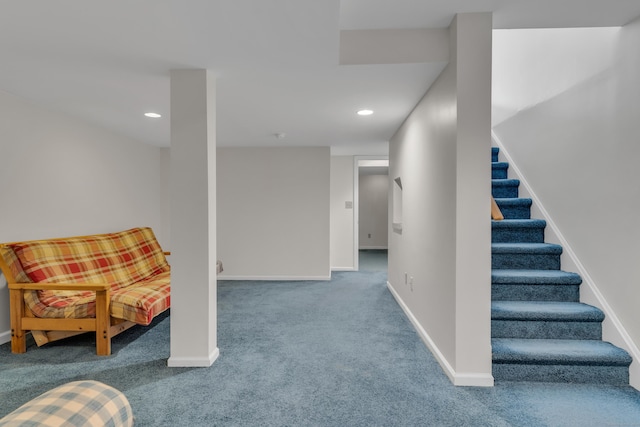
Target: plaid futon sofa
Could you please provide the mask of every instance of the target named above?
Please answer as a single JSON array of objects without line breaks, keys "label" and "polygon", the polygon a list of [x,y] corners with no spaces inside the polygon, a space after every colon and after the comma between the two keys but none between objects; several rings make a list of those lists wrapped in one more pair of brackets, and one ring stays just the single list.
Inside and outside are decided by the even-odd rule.
[{"label": "plaid futon sofa", "polygon": [[45,427],[126,427],[133,426],[134,420],[131,406],[124,394],[112,387],[98,381],[84,380],[65,384],[51,390],[35,398],[4,417],[0,419],[0,427],[36,426]]},{"label": "plaid futon sofa", "polygon": [[61,338],[88,331],[96,331],[97,354],[110,355],[110,338],[136,324],[149,325],[153,318],[170,307],[170,266],[151,228],[143,227],[114,233],[66,238],[9,243],[0,246],[0,266],[7,280],[10,293],[12,340],[12,352],[19,353],[26,351],[24,335],[26,331],[31,330],[38,345]]}]

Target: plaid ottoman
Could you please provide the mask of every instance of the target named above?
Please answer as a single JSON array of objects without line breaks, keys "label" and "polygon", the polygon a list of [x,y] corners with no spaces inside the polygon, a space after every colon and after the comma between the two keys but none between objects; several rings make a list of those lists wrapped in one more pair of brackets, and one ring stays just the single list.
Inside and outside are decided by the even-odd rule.
[{"label": "plaid ottoman", "polygon": [[59,427],[110,427],[133,426],[133,416],[131,407],[124,394],[110,386],[96,381],[85,380],[68,383],[53,389],[39,396],[23,405],[0,420],[0,426],[4,427],[25,426]]}]

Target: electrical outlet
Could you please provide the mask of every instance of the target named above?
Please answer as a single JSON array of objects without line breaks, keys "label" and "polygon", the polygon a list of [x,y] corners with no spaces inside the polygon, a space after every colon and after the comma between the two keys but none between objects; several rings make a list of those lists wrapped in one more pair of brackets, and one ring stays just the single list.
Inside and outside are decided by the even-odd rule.
[{"label": "electrical outlet", "polygon": [[368,233],[368,238],[371,238],[371,233]]},{"label": "electrical outlet", "polygon": [[409,283],[411,291],[413,291],[413,284],[414,278],[411,276],[409,279]]}]

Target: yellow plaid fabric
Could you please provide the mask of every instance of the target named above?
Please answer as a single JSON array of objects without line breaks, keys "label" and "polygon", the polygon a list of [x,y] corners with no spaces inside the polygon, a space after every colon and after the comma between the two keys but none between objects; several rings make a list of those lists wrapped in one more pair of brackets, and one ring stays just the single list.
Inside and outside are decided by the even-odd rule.
[{"label": "yellow plaid fabric", "polygon": [[[169,266],[162,250],[150,228],[137,228],[121,232],[83,237],[15,243],[10,245],[30,281],[50,283],[76,282],[89,283],[107,283],[111,285],[111,313],[113,317],[121,318],[143,324],[149,324],[152,318],[169,307]],[[95,293],[83,291],[39,291],[35,293],[25,293],[25,301],[36,317],[74,318],[95,317]]]}]

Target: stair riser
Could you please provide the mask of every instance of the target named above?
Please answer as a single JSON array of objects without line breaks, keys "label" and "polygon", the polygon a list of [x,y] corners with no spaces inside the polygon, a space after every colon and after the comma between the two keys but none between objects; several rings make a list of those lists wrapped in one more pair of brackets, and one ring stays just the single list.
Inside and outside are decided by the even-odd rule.
[{"label": "stair riser", "polygon": [[571,339],[600,340],[602,336],[601,322],[574,322],[552,321],[539,321],[531,320],[527,321],[513,320],[491,320],[491,326],[492,330],[491,334],[492,338],[515,338],[538,339]]},{"label": "stair riser", "polygon": [[544,227],[534,228],[529,227],[527,228],[510,227],[508,228],[494,228],[492,231],[492,243],[544,243]]},{"label": "stair riser", "polygon": [[508,175],[508,169],[504,168],[492,168],[492,179],[507,179]]},{"label": "stair riser", "polygon": [[579,285],[542,285],[520,284],[492,284],[492,301],[548,301],[575,302],[579,302]]},{"label": "stair riser", "polygon": [[529,254],[507,253],[501,253],[499,254],[492,254],[492,269],[528,269],[551,270],[560,270],[560,255],[550,254]]},{"label": "stair riser", "polygon": [[517,381],[540,382],[571,383],[585,383],[619,385],[629,385],[629,380],[628,367],[622,366],[600,366],[578,365],[553,365],[531,364],[505,364],[493,362],[492,373],[496,381]]},{"label": "stair riser", "polygon": [[517,206],[519,205],[512,206],[504,206],[497,203],[503,215],[507,219],[530,219],[531,217],[530,210],[530,206]]},{"label": "stair riser", "polygon": [[492,188],[492,196],[495,198],[517,198],[519,193],[518,192],[518,185],[501,186],[497,186],[493,185]]}]

